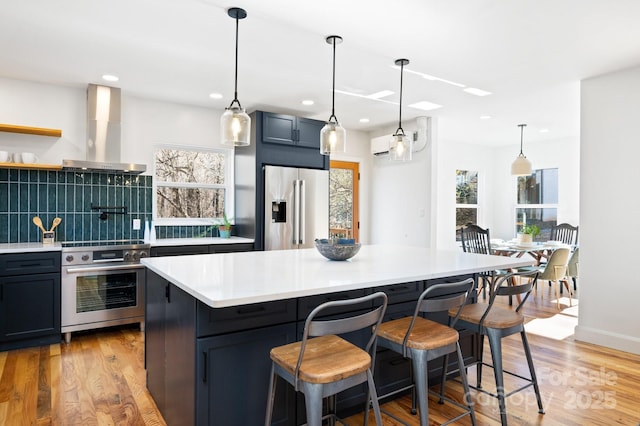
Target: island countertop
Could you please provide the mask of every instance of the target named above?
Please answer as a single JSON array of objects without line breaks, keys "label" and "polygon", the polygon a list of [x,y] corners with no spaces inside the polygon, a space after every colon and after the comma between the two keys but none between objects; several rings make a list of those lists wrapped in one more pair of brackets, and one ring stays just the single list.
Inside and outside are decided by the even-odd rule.
[{"label": "island countertop", "polygon": [[401,246],[375,245],[363,245],[355,257],[347,261],[329,261],[314,249],[266,251],[150,258],[141,259],[142,264],[210,307],[219,308],[300,297],[407,282],[475,273],[490,270],[533,265],[533,260],[500,256],[482,255],[453,251]]}]

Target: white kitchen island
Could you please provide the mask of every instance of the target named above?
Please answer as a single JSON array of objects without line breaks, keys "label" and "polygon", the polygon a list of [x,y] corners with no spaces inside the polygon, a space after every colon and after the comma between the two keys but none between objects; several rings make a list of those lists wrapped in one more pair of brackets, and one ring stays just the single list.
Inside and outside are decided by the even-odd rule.
[{"label": "white kitchen island", "polygon": [[[270,367],[269,348],[298,340],[306,317],[312,308],[325,301],[356,297],[381,289],[389,295],[388,318],[411,314],[418,296],[429,285],[466,278],[483,271],[532,265],[532,261],[509,257],[468,254],[460,251],[444,251],[413,247],[372,245],[362,247],[359,253],[349,261],[337,262],[325,259],[314,249],[200,255],[142,259],[147,268],[145,350],[148,388],[168,424],[211,425],[216,424],[235,425],[262,424],[265,409]],[[385,391],[405,385],[409,379],[408,364],[396,353],[380,350],[376,358],[375,376],[377,385]],[[276,397],[274,424],[290,425],[304,423],[304,404],[300,404],[292,390],[281,381]],[[364,406],[366,388],[356,388],[339,395],[338,410],[347,413]],[[476,336],[462,329],[461,342],[466,359],[474,360]]]}]

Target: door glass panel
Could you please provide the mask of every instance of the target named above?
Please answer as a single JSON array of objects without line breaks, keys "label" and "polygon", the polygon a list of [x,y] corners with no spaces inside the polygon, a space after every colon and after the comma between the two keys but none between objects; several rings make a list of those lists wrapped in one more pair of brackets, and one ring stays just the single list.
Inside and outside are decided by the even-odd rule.
[{"label": "door glass panel", "polygon": [[78,313],[128,307],[133,307],[137,305],[136,289],[137,283],[137,274],[134,272],[128,272],[110,275],[91,275],[78,277],[76,280],[76,312]]},{"label": "door glass panel", "polygon": [[330,176],[330,213],[329,218],[330,236],[338,238],[349,238],[358,239],[357,196],[358,163],[331,161]]}]

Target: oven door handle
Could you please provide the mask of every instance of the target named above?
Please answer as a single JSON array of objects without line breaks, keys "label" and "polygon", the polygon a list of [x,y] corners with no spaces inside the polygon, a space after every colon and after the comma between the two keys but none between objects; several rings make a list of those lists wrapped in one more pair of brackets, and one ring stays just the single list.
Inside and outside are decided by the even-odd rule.
[{"label": "oven door handle", "polygon": [[66,270],[67,274],[83,273],[92,272],[101,272],[119,270],[123,270],[142,269],[146,267],[141,264],[127,264],[125,265],[117,265],[107,266],[89,267],[67,268]]}]

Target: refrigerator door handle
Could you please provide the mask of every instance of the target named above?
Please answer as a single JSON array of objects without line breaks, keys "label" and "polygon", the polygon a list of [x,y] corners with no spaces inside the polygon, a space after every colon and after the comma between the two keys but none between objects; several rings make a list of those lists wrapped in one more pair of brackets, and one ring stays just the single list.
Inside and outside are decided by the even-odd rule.
[{"label": "refrigerator door handle", "polygon": [[295,245],[299,244],[300,218],[300,181],[296,179],[293,182],[293,194],[294,200],[293,213],[293,244]]},{"label": "refrigerator door handle", "polygon": [[305,244],[306,213],[305,209],[306,203],[306,186],[304,180],[299,180],[300,201],[299,206],[300,211],[299,234],[299,244]]}]

